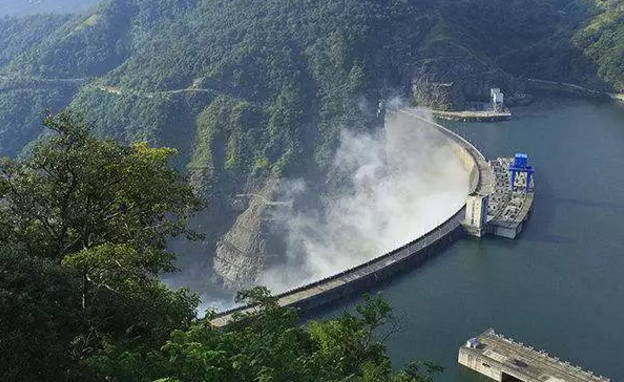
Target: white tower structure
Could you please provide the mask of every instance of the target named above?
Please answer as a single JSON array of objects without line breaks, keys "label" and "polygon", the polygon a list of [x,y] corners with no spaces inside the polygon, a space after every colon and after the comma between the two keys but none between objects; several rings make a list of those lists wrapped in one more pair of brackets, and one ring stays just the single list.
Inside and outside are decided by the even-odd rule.
[{"label": "white tower structure", "polygon": [[500,88],[491,88],[491,98],[493,110],[499,112],[503,110],[504,106],[504,93],[500,92]]},{"label": "white tower structure", "polygon": [[487,215],[489,200],[489,196],[473,194],[467,197],[465,218],[463,225],[466,231],[472,236],[481,237],[486,234]]}]

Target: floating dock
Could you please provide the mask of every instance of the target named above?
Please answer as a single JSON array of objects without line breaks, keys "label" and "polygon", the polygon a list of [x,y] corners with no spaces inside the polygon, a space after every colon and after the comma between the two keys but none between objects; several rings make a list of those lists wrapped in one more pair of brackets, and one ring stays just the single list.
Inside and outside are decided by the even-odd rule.
[{"label": "floating dock", "polygon": [[610,382],[608,378],[594,375],[592,372],[584,370],[580,367],[560,360],[542,350],[538,350],[498,334],[491,328],[479,336],[468,340],[464,346],[460,346],[458,360],[459,364],[499,382]]}]

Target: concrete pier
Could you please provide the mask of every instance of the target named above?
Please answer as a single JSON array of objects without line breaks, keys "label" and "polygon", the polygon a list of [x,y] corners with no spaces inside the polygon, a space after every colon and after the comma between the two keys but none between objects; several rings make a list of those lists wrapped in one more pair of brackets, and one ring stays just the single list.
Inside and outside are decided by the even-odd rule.
[{"label": "concrete pier", "polygon": [[471,111],[467,110],[465,111],[434,111],[434,116],[440,119],[446,120],[468,122],[494,122],[510,120],[512,118],[512,114],[508,110],[502,111],[485,110],[477,111]]},{"label": "concrete pier", "polygon": [[459,364],[499,382],[609,382],[608,378],[597,376],[590,372],[550,355],[544,351],[538,350],[496,333],[492,328],[480,335],[467,341],[465,345],[460,346],[458,360]]}]

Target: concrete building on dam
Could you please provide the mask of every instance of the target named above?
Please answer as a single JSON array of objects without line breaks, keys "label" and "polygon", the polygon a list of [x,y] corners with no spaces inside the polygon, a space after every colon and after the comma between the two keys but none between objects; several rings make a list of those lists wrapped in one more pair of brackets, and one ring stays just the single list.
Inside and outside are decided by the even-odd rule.
[{"label": "concrete building on dam", "polygon": [[542,350],[537,350],[530,346],[520,343],[496,333],[493,329],[489,329],[477,337],[469,339],[459,350],[458,360],[459,364],[498,382],[610,382],[608,378],[596,375],[568,362],[562,361]]},{"label": "concrete building on dam", "polygon": [[533,176],[534,170],[528,163],[528,155],[519,152],[514,158],[498,158],[487,163],[488,181],[484,183],[479,192],[468,195],[466,205],[466,219],[463,225],[467,233],[476,237],[481,237],[487,234],[514,239],[522,232],[523,227],[529,216],[533,205],[535,184]]}]

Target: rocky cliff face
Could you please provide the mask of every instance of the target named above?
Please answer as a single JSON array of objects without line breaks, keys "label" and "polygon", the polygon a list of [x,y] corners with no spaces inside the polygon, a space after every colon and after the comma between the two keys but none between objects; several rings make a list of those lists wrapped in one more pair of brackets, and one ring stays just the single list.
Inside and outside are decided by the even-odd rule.
[{"label": "rocky cliff face", "polygon": [[256,286],[257,277],[265,267],[269,255],[267,251],[268,231],[266,224],[271,210],[273,194],[277,183],[276,179],[270,177],[260,189],[236,196],[236,203],[246,203],[246,208],[236,219],[230,229],[217,244],[213,265],[214,272],[219,276],[225,288],[236,291]]},{"label": "rocky cliff face", "polygon": [[430,45],[421,53],[423,58],[414,63],[412,73],[412,99],[415,104],[445,111],[466,109],[471,102],[480,102],[489,100],[490,88],[500,88],[505,94],[512,95],[517,91],[514,78],[488,59],[480,57],[474,52],[467,48],[448,41],[440,41]]}]

